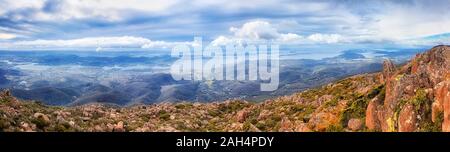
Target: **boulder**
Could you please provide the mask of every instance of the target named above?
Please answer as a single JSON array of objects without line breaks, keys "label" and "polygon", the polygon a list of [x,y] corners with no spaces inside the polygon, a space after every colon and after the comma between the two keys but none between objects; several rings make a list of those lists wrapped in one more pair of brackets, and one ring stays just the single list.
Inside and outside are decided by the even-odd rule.
[{"label": "boulder", "polygon": [[294,131],[294,124],[286,117],[284,117],[281,122],[280,125],[279,131],[282,132],[290,132]]},{"label": "boulder", "polygon": [[124,132],[125,130],[123,121],[118,122],[115,126],[114,125],[113,132]]},{"label": "boulder", "polygon": [[237,112],[236,117],[236,121],[240,122],[241,123],[245,122],[245,121],[247,118],[250,112],[248,109],[244,109],[242,110]]},{"label": "boulder", "polygon": [[362,128],[363,124],[362,120],[361,119],[357,119],[353,118],[349,120],[348,123],[347,127],[351,130],[354,131],[360,130]]},{"label": "boulder", "polygon": [[295,130],[293,131],[298,132],[310,132],[313,131],[309,128],[308,128],[307,124],[301,121],[296,121],[295,124]]},{"label": "boulder", "polygon": [[318,112],[320,113],[313,114],[308,122],[308,127],[316,131],[324,131],[330,126],[334,124],[337,124],[339,121],[338,117],[334,114],[329,112]]},{"label": "boulder", "polygon": [[40,120],[44,123],[45,123],[49,124],[50,122],[50,120],[48,116],[42,113],[36,113],[32,116],[35,116],[33,117]]}]

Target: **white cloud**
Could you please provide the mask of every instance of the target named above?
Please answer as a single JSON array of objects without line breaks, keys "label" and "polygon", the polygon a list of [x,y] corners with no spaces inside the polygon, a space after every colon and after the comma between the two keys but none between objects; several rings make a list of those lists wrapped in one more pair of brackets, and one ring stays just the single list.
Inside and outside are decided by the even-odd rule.
[{"label": "white cloud", "polygon": [[438,34],[450,32],[450,12],[449,1],[433,1],[433,4],[426,1],[412,1],[411,4],[392,3],[388,3],[383,10],[378,13],[371,16],[375,21],[368,24],[366,28],[372,30],[375,36],[394,39],[407,39],[416,38]]},{"label": "white cloud", "polygon": [[85,19],[101,19],[115,21],[124,19],[128,14],[125,12],[129,11],[150,13],[154,15],[159,14],[164,14],[170,8],[179,2],[178,0],[153,0],[149,1],[145,0],[76,0],[62,0],[64,1],[56,0],[10,0],[6,1],[1,1],[2,5],[0,8],[0,15],[19,10],[35,11],[32,13],[27,14],[15,13],[11,17],[15,20],[53,21],[58,20]]},{"label": "white cloud", "polygon": [[242,44],[243,42],[266,41],[271,41],[283,44],[308,44],[331,43],[337,43],[344,42],[344,37],[338,34],[322,34],[318,33],[307,36],[303,36],[298,34],[292,33],[282,33],[278,32],[277,26],[265,21],[252,21],[243,24],[241,28],[231,27],[230,32],[234,34],[231,36],[220,36],[211,42],[211,44],[216,45],[224,45],[233,43],[236,44]]},{"label": "white cloud", "polygon": [[13,39],[17,37],[18,36],[14,34],[4,33],[0,33],[0,40],[3,39],[7,39],[5,40],[9,39]]},{"label": "white cloud", "polygon": [[[241,38],[237,38],[233,37],[232,38],[224,36],[219,36],[219,37],[213,40],[210,44],[215,46],[226,45],[232,45],[236,44],[241,45],[245,43],[243,42],[249,42],[246,40]],[[250,41],[254,41],[256,40],[252,40]]]},{"label": "white cloud", "polygon": [[98,51],[108,48],[140,48],[144,49],[153,48],[170,48],[178,44],[184,44],[191,45],[195,42],[173,42],[157,41],[153,41],[149,39],[141,37],[125,36],[119,37],[90,37],[77,39],[61,40],[42,40],[22,41],[8,42],[0,43],[0,48],[7,49],[47,49],[70,48],[91,48]]},{"label": "white cloud", "polygon": [[307,37],[307,39],[308,39],[315,42],[334,43],[342,42],[343,38],[341,35],[337,34],[323,34],[315,33],[317,34],[313,34]]},{"label": "white cloud", "polygon": [[286,33],[288,34],[280,34],[280,38],[279,36],[278,41],[285,42],[296,42],[301,41],[305,38],[303,36],[291,33]]},{"label": "white cloud", "polygon": [[181,45],[185,44],[186,45],[190,45],[192,46],[198,44],[197,42],[174,42],[158,41],[152,41],[150,42],[145,44],[140,47],[144,49],[153,48],[158,48],[169,49],[175,46],[176,45]]},{"label": "white cloud", "polygon": [[243,38],[255,40],[266,39],[274,39],[278,38],[280,34],[278,32],[270,23],[263,21],[254,21],[252,22],[248,22],[244,24],[241,28],[232,27],[231,26],[230,31],[235,34],[233,35],[239,38]]},{"label": "white cloud", "polygon": [[[0,15],[9,14],[13,11],[12,16],[15,20],[46,21],[81,19],[104,19],[112,21],[117,21],[137,14],[134,13],[148,13],[143,15],[151,16],[181,14],[194,13],[204,10],[214,9],[218,13],[225,13],[223,14],[251,11],[273,10],[275,12],[300,13],[308,13],[326,10],[330,8],[329,4],[321,2],[298,1],[284,0],[243,0],[193,0],[189,1],[181,0],[0,0]],[[33,11],[33,13],[20,13],[22,10]],[[17,10],[19,13],[15,13]]]},{"label": "white cloud", "polygon": [[[315,33],[308,35],[302,35],[294,33],[283,33],[275,27],[286,27],[286,21],[283,21],[278,24],[272,24],[266,21],[252,21],[243,24],[240,28],[234,27],[230,28],[231,35],[226,36],[222,34],[210,43],[214,45],[241,44],[248,42],[263,41],[268,41],[275,42],[286,45],[308,45],[331,44],[360,44],[364,43],[377,44],[394,44],[404,46],[432,45],[439,44],[446,44],[450,43],[449,38],[450,36],[446,35],[438,39],[424,39],[425,33],[432,34],[434,30],[426,30],[434,27],[423,27],[425,30],[419,30],[423,28],[413,29],[418,27],[410,26],[411,30],[417,30],[413,32],[409,32],[410,35],[401,34],[391,31],[390,26],[387,26],[383,28],[390,32],[386,33],[370,33],[369,30],[377,31],[374,27],[370,28],[364,33],[351,33],[346,34],[330,33]],[[439,33],[446,30],[439,29],[438,25],[436,32]],[[295,25],[300,26],[296,23],[290,22],[289,26]],[[445,24],[445,22],[441,22],[438,24]]]}]

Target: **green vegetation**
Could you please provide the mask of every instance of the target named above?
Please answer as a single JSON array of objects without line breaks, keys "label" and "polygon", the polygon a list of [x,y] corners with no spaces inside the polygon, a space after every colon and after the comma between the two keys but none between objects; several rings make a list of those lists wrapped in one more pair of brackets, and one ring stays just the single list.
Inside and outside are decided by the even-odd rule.
[{"label": "green vegetation", "polygon": [[327,132],[341,132],[345,131],[343,126],[339,124],[333,124],[335,125],[331,125],[324,130]]},{"label": "green vegetation", "polygon": [[169,120],[170,119],[170,115],[167,111],[163,110],[160,110],[159,113],[159,119],[162,120]]},{"label": "green vegetation", "polygon": [[404,76],[404,74],[400,74],[396,76],[395,75],[395,80],[398,81],[400,81]]},{"label": "green vegetation", "polygon": [[300,120],[302,120],[304,122],[308,122],[310,118],[310,116],[315,110],[315,108],[313,106],[309,105],[303,105],[299,104],[294,106],[293,105],[292,111],[296,113]]},{"label": "green vegetation", "polygon": [[368,93],[367,97],[371,99],[377,96],[378,95],[383,95],[380,98],[384,99],[385,92],[385,88],[384,85],[380,85],[378,86],[373,89]]},{"label": "green vegetation", "polygon": [[175,107],[177,109],[183,109],[192,108],[193,106],[193,104],[191,103],[179,103],[181,104],[176,104]]},{"label": "green vegetation", "polygon": [[253,125],[249,122],[245,122],[243,125],[243,131],[247,131],[246,132],[251,130],[251,125]]},{"label": "green vegetation", "polygon": [[257,128],[264,131],[264,129],[265,131],[267,127],[265,123],[261,121],[257,123],[256,126]]},{"label": "green vegetation", "polygon": [[221,112],[217,109],[209,109],[208,111],[208,115],[215,117],[220,116]]},{"label": "green vegetation", "polygon": [[443,112],[439,112],[436,118],[436,122],[433,123],[431,120],[432,119],[425,120],[420,123],[420,130],[418,131],[429,132],[441,132],[442,130],[442,125],[444,118]]},{"label": "green vegetation", "polygon": [[0,103],[5,103],[10,102],[6,99],[0,98]]},{"label": "green vegetation", "polygon": [[426,91],[423,89],[417,89],[416,94],[412,100],[411,99],[411,103],[415,108],[416,112],[420,115],[422,119],[419,124],[419,131],[428,132],[438,132],[442,131],[442,122],[444,118],[443,117],[443,112],[438,113],[436,120],[437,121],[433,123],[431,120],[431,116],[432,110],[431,111],[432,100],[428,99]]},{"label": "green vegetation", "polygon": [[247,104],[249,103],[247,103],[240,101],[232,101],[228,104],[220,104],[219,107],[219,111],[223,113],[230,113],[235,112],[241,110],[249,105]]},{"label": "green vegetation", "polygon": [[0,116],[0,131],[5,131],[3,130],[9,128],[11,124],[10,125],[10,120],[7,118],[2,117],[4,116]]},{"label": "green vegetation", "polygon": [[45,126],[46,127],[50,125],[50,122],[46,121],[41,115],[40,117],[31,119],[31,122],[37,125],[35,126],[40,129],[45,130]]},{"label": "green vegetation", "polygon": [[427,97],[427,94],[424,89],[418,89],[416,92],[416,93],[415,97],[411,100],[411,104],[415,107],[417,112],[419,112],[420,109],[426,109],[424,110],[430,109],[432,109],[428,106],[431,105],[431,99],[430,101]]},{"label": "green vegetation", "polygon": [[384,85],[379,85],[370,90],[367,95],[363,95],[358,93],[353,93],[349,95],[345,98],[350,98],[349,102],[347,102],[346,108],[341,112],[339,116],[340,122],[339,126],[346,126],[348,121],[353,118],[355,118],[364,119],[365,117],[366,108],[367,108],[369,101],[378,96],[380,98],[384,98],[385,93],[385,89]]},{"label": "green vegetation", "polygon": [[345,124],[343,125],[346,125],[346,122],[352,118],[365,118],[365,116],[366,108],[368,104],[368,100],[364,98],[360,98],[353,102],[349,102],[346,109],[345,108],[341,115],[341,122]]},{"label": "green vegetation", "polygon": [[335,97],[329,101],[326,102],[324,106],[327,107],[332,107],[337,106],[339,101],[339,97]]},{"label": "green vegetation", "polygon": [[395,131],[397,127],[396,126],[400,112],[404,107],[407,103],[413,106],[416,113],[420,115],[419,126],[419,131],[435,131],[439,130],[440,131],[441,126],[440,122],[436,122],[436,123],[431,122],[431,106],[432,100],[428,99],[426,91],[421,88],[416,90],[416,92],[415,96],[408,100],[400,100],[394,110],[394,115],[393,117],[388,119],[388,124],[390,128],[391,131]]},{"label": "green vegetation", "polygon": [[71,127],[71,125],[67,122],[60,122],[55,125],[54,126],[54,127],[49,129],[50,131],[63,132],[71,132],[75,131],[75,129]]},{"label": "green vegetation", "polygon": [[261,110],[259,109],[255,109],[251,111],[250,111],[249,115],[247,117],[246,124],[247,122],[252,124],[254,125],[258,123],[258,117],[260,113]]},{"label": "green vegetation", "polygon": [[397,121],[398,115],[396,112],[393,117],[391,117],[386,120],[388,122],[386,122],[388,126],[388,130],[389,132],[393,132],[396,131],[397,125]]}]

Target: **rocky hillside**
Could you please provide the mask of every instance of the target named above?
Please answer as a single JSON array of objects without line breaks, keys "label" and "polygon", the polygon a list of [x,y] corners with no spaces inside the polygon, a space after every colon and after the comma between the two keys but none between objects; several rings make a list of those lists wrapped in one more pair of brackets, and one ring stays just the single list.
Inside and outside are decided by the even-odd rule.
[{"label": "rocky hillside", "polygon": [[130,131],[268,131],[400,131],[450,131],[450,46],[437,46],[426,52],[418,55],[408,63],[400,67],[396,67],[389,59],[384,62],[384,69],[381,73],[366,74],[350,77],[321,87],[259,103],[252,103],[244,101],[230,101],[211,103],[167,103],[126,107],[119,107],[95,104],[72,107],[64,107],[48,106],[32,101],[20,101],[10,95],[10,92],[6,90],[0,93],[0,131],[113,131],[117,132]]}]

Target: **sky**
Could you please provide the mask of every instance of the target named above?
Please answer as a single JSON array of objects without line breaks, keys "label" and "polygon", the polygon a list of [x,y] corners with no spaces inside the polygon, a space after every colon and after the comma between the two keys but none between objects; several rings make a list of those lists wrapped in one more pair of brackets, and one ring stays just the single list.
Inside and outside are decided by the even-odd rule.
[{"label": "sky", "polygon": [[147,50],[160,49],[168,49],[178,44],[195,44],[194,37],[201,37],[203,41],[215,45],[222,45],[247,41],[267,41],[276,42],[281,45],[300,50],[307,50],[311,49],[324,50],[360,48],[408,48],[423,47],[450,43],[450,0],[433,0],[432,2],[424,0],[385,0],[381,1],[369,0],[338,0],[332,1],[316,0],[178,0],[0,0],[0,50],[46,50],[85,49],[98,51],[104,49],[122,49],[126,48]]}]

